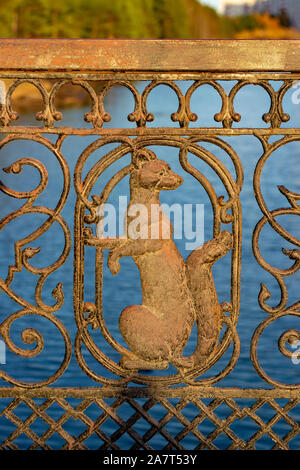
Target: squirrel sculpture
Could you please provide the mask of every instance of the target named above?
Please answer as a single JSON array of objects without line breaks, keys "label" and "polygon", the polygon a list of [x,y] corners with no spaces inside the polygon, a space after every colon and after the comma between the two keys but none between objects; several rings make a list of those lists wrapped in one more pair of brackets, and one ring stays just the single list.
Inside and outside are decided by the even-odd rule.
[{"label": "squirrel sculpture", "polygon": [[[212,275],[212,265],[232,248],[232,235],[227,231],[221,232],[217,237],[203,244],[201,248],[195,249],[184,261],[172,238],[173,229],[170,221],[161,209],[159,197],[161,190],[172,190],[178,188],[183,182],[182,178],[172,171],[170,167],[165,161],[159,160],[153,152],[144,148],[134,154],[130,179],[130,200],[127,210],[127,238],[108,239],[103,247],[109,249],[108,266],[112,274],[116,275],[120,269],[119,258],[131,256],[140,271],[143,304],[127,306],[121,313],[119,320],[119,329],[130,350],[120,359],[120,365],[128,369],[167,369],[170,363],[178,368],[189,369],[203,363],[214,351],[218,343],[221,325],[221,311]],[[144,234],[144,238],[133,237],[129,229],[134,214],[140,205],[147,209],[144,217],[140,217],[140,234]],[[193,354],[187,358],[182,355],[195,322],[197,326],[197,345]],[[155,205],[160,208],[161,217],[151,218],[151,209]]]}]

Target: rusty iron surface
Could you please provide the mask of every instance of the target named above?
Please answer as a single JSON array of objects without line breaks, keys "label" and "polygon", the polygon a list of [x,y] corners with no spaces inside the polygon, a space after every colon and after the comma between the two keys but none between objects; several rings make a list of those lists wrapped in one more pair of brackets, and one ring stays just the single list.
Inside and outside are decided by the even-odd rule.
[{"label": "rusty iron surface", "polygon": [[[22,331],[22,342],[33,345],[31,349],[17,347],[11,336],[11,327],[16,320],[32,315],[42,316],[56,327],[63,340],[65,352],[58,369],[49,377],[34,383],[17,379],[2,370],[0,377],[12,387],[0,389],[0,399],[14,399],[0,412],[18,428],[2,442],[2,448],[16,448],[14,441],[22,431],[33,441],[32,448],[48,448],[47,439],[56,431],[65,441],[65,449],[86,449],[85,441],[95,432],[104,443],[102,448],[118,448],[116,441],[127,431],[135,442],[133,448],[152,448],[147,442],[160,431],[168,442],[166,448],[184,449],[181,441],[191,432],[201,448],[216,448],[214,441],[223,431],[232,442],[230,448],[253,449],[257,441],[266,433],[274,442],[274,448],[287,449],[291,440],[299,434],[299,424],[288,414],[299,402],[300,383],[279,383],[262,369],[257,356],[258,342],[266,327],[285,316],[299,317],[299,302],[289,306],[285,279],[299,271],[299,248],[283,250],[292,265],[285,270],[270,266],[261,255],[259,245],[261,231],[267,225],[295,247],[299,247],[300,241],[279,224],[277,217],[286,214],[300,215],[300,195],[283,186],[278,187],[288,203],[285,207],[269,210],[262,194],[260,181],[262,170],[273,152],[291,142],[299,141],[300,128],[287,127],[290,117],[283,109],[284,96],[300,78],[299,41],[200,41],[0,40],[0,78],[1,82],[0,127],[0,149],[19,139],[36,142],[47,148],[58,162],[63,180],[63,186],[55,209],[38,205],[37,200],[47,187],[49,175],[46,166],[36,158],[18,158],[3,171],[10,174],[22,174],[23,167],[30,166],[40,175],[40,182],[34,190],[18,191],[0,183],[0,189],[6,196],[24,201],[22,205],[0,221],[0,229],[24,214],[44,214],[46,220],[29,236],[16,242],[14,262],[9,266],[6,279],[0,279],[0,289],[19,305],[19,311],[0,319],[0,334],[9,349],[17,355],[34,359],[43,349],[45,339],[38,330],[30,326]],[[95,234],[101,222],[98,210],[122,180],[130,174],[131,203],[160,204],[159,191],[167,189],[175,191],[182,181],[163,160],[159,160],[149,146],[170,146],[176,150],[182,170],[195,178],[208,194],[213,212],[213,238],[200,249],[193,251],[185,263],[176,249],[172,238],[151,240],[105,239]],[[263,284],[257,300],[266,317],[256,329],[251,342],[251,359],[256,371],[272,389],[225,389],[214,386],[233,370],[239,357],[239,339],[236,328],[240,307],[242,211],[239,196],[243,183],[243,166],[237,154],[222,136],[254,135],[264,148],[253,175],[254,193],[262,215],[253,232],[253,252],[258,264],[277,279],[281,296],[278,306],[270,307],[267,301],[271,294]],[[103,252],[109,250],[109,268],[113,274],[118,273],[120,257],[131,256],[139,268],[143,298],[143,305],[127,307],[120,316],[120,331],[128,347],[119,344],[107,328],[102,311],[103,283]],[[52,292],[55,304],[49,305],[43,301],[42,292],[47,279],[61,267],[69,257],[72,241],[71,230],[62,215],[73,180],[76,194],[74,213],[74,274],[73,293],[77,335],[73,346],[68,330],[57,314],[64,305],[64,285],[59,281]],[[244,128],[238,125],[242,116],[236,112],[234,102],[240,90],[251,83],[263,89],[270,98],[270,109],[262,118],[270,127]],[[55,97],[64,85],[78,85],[85,90],[90,100],[90,110],[83,115],[90,128],[59,126],[64,114],[55,107]],[[213,86],[221,100],[221,107],[213,119],[223,127],[197,127],[198,117],[191,108],[192,94],[203,85]],[[35,116],[40,126],[17,125],[18,115],[14,108],[14,91],[24,83],[30,83],[40,92],[42,109]],[[29,261],[40,251],[32,246],[55,222],[61,226],[65,241],[58,259],[48,267],[37,268]],[[135,127],[114,128],[107,125],[111,118],[104,105],[105,97],[114,86],[125,87],[132,95],[134,105],[127,118]],[[147,110],[150,92],[160,85],[170,88],[177,98],[178,106],[171,115],[172,124],[168,127],[155,126],[155,116]],[[95,388],[49,388],[65,373],[73,350],[80,368],[95,382]],[[219,304],[211,269],[213,264],[228,252],[231,260],[229,302]],[[98,136],[78,157],[73,176],[61,148],[67,135]],[[13,288],[14,275],[23,269],[37,277],[34,302],[25,301]],[[207,163],[223,183],[225,194],[217,194],[207,177],[190,164],[189,153]],[[88,246],[93,250],[95,263],[95,285],[94,300],[86,300],[85,250]],[[237,436],[229,427],[235,421],[246,417],[257,423],[259,430],[248,442]],[[99,195],[92,192],[96,183],[110,166],[127,155],[131,155],[131,163],[112,176]],[[91,327],[101,333],[102,338],[123,357],[117,362],[103,352],[92,336]],[[287,345],[300,338],[299,330],[284,331],[278,345],[281,353],[288,358],[292,354]],[[75,439],[63,429],[64,423],[73,415],[88,427]],[[211,142],[227,154],[235,171],[230,171],[216,156],[200,145]],[[116,378],[110,379],[91,369],[85,362],[83,348]],[[232,346],[232,356],[221,372],[206,378],[201,378]],[[191,357],[183,357],[182,352],[196,321],[198,344]],[[109,151],[86,172],[86,167],[93,152],[113,143],[115,148]],[[291,427],[291,432],[283,439],[271,430],[282,416]],[[50,428],[41,438],[29,427],[39,415]],[[23,422],[13,412],[22,401],[33,411],[31,417]],[[206,438],[197,428],[207,416],[216,427],[216,431]],[[255,413],[266,403],[276,412],[271,421],[265,422]],[[175,437],[163,427],[174,417],[185,429]],[[132,427],[142,416],[151,426],[150,432],[140,436]],[[104,414],[94,422],[84,413],[91,403],[96,403]],[[55,422],[46,412],[53,402],[64,410],[63,418]],[[110,416],[121,429],[109,437],[101,427]],[[191,423],[181,412],[187,403],[193,403],[199,412]],[[233,410],[224,423],[217,417],[216,410],[223,402]],[[135,410],[126,423],[117,411],[124,402]],[[155,402],[166,410],[166,416],[159,422],[150,414]],[[155,374],[157,369],[166,370],[171,363],[177,369],[177,374]],[[78,407],[72,407],[66,400],[70,396],[82,399]],[[256,400],[252,406],[237,404],[236,398]],[[186,79],[194,81],[184,93],[179,83]],[[230,91],[226,91],[220,80],[235,81]],[[286,398],[289,403],[280,407],[275,399]],[[170,404],[168,397],[182,399],[176,406]],[[110,397],[116,398],[114,405],[108,405],[104,400]],[[46,398],[42,406],[34,402],[34,398]],[[136,87],[136,80],[149,82],[142,87]],[[142,407],[137,401],[137,397],[148,399]],[[149,230],[149,219],[144,219],[144,227]],[[151,374],[139,373],[140,369],[151,370]],[[201,399],[213,398],[208,406]],[[268,139],[275,135],[279,137],[275,142]],[[144,387],[131,387],[132,382]]]},{"label": "rusty iron surface", "polygon": [[[0,391],[1,400],[11,398],[9,405],[2,412],[3,416],[17,427],[0,445],[0,449],[16,450],[18,438],[21,434],[25,435],[30,444],[28,449],[33,450],[37,449],[52,450],[51,437],[56,435],[60,440],[62,450],[89,450],[88,442],[91,437],[98,440],[98,450],[123,450],[119,443],[123,436],[130,444],[125,449],[136,450],[158,450],[151,441],[158,433],[164,444],[160,447],[165,451],[177,450],[181,451],[185,450],[185,438],[191,436],[196,450],[219,450],[218,438],[225,435],[230,450],[254,450],[261,439],[268,439],[273,443],[272,450],[288,450],[291,441],[299,435],[299,424],[295,411],[300,401],[298,394],[269,390],[215,389],[210,387],[195,389],[174,388],[168,391],[139,388],[119,389],[75,389],[53,388],[25,391],[13,388]],[[243,422],[246,418],[252,425],[252,435],[247,439],[241,436],[243,432]],[[18,407],[24,405],[30,410],[29,416],[23,422],[18,416]],[[47,428],[41,435],[34,430],[35,421],[42,419]],[[290,428],[289,432],[283,437],[280,432],[276,432],[276,425],[280,421]],[[98,407],[100,413],[95,421],[89,417],[89,408],[91,404]],[[69,420],[75,420],[81,425],[75,436],[68,426]],[[168,429],[169,421],[175,421],[180,430],[175,436]],[[272,417],[266,421],[261,417],[261,412],[266,406],[272,411]],[[148,431],[141,433],[136,430],[140,420],[148,424]],[[209,422],[213,429],[208,435],[201,430],[203,421]],[[184,410],[188,406],[194,406],[193,420],[188,419]],[[53,405],[61,411],[61,416],[56,420],[50,411]],[[117,429],[113,433],[109,433],[106,424],[109,420]],[[228,410],[228,417],[220,417],[220,409],[225,406]],[[121,409],[124,404],[130,411],[124,419]],[[285,398],[286,404],[278,404],[277,398]],[[158,407],[162,415],[161,419],[157,418]],[[170,398],[178,398],[176,405]],[[35,401],[42,398],[44,403]],[[76,404],[69,399],[77,400]]]},{"label": "rusty iron surface", "polygon": [[299,71],[300,45],[300,40],[267,40],[263,41],[257,40],[131,40],[106,39],[102,40],[88,39],[0,39],[0,70],[42,70],[53,71],[57,70],[100,71],[127,71],[131,70],[138,71],[142,70],[157,71],[223,71],[271,71],[288,72]]}]

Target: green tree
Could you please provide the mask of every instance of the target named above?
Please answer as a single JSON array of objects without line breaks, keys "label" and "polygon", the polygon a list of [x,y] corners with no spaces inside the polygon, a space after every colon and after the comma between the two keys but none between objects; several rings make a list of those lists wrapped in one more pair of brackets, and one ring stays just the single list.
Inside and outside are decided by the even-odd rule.
[{"label": "green tree", "polygon": [[[88,0],[26,0],[0,0],[0,37],[47,38],[159,38],[176,38],[186,39],[195,38],[228,38],[245,29],[255,29],[258,21],[253,17],[228,18],[218,15],[215,10],[202,4],[197,0]],[[282,23],[288,23],[283,14],[281,18]]]},{"label": "green tree", "polygon": [[163,39],[170,38],[191,38],[191,31],[190,31],[188,15],[186,7],[184,0],[154,0],[154,12],[158,23],[159,29],[159,35],[158,37]]}]

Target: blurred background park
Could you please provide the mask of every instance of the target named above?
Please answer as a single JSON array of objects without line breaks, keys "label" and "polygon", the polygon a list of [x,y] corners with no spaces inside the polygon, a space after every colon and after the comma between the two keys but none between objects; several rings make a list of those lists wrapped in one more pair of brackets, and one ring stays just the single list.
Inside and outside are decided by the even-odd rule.
[{"label": "blurred background park", "polygon": [[174,38],[197,39],[246,39],[250,38],[261,39],[283,39],[300,38],[300,0],[131,0],[54,0],[0,0],[0,37],[5,38],[15,37],[26,38],[128,38],[137,39],[156,38],[161,39]]}]

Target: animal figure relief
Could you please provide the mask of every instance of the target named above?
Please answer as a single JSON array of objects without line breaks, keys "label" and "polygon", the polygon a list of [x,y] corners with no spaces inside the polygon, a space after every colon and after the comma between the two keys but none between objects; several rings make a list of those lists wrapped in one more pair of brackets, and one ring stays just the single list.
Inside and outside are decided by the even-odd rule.
[{"label": "animal figure relief", "polygon": [[[108,258],[108,266],[112,274],[116,275],[120,269],[119,258],[131,256],[139,270],[140,274],[143,304],[127,306],[121,313],[119,321],[119,329],[130,350],[120,359],[120,366],[129,369],[167,369],[170,363],[179,369],[189,369],[205,362],[215,349],[218,343],[221,326],[221,311],[212,275],[212,265],[232,248],[232,235],[225,230],[216,237],[191,253],[185,263],[172,238],[173,227],[166,214],[160,210],[162,216],[155,220],[151,219],[151,206],[156,205],[161,209],[159,197],[161,190],[172,190],[178,188],[183,182],[182,178],[172,171],[166,162],[158,159],[152,151],[143,148],[133,156],[130,180],[130,201],[126,212],[127,228],[132,220],[133,209],[140,205],[147,208],[147,216],[140,219],[140,233],[144,233],[144,238],[133,237],[128,229],[126,238],[107,238],[99,239],[99,245],[110,250]],[[197,345],[193,354],[187,358],[182,355],[195,322],[197,326]],[[170,230],[167,238],[165,228]],[[157,237],[150,237],[155,232]]]}]

